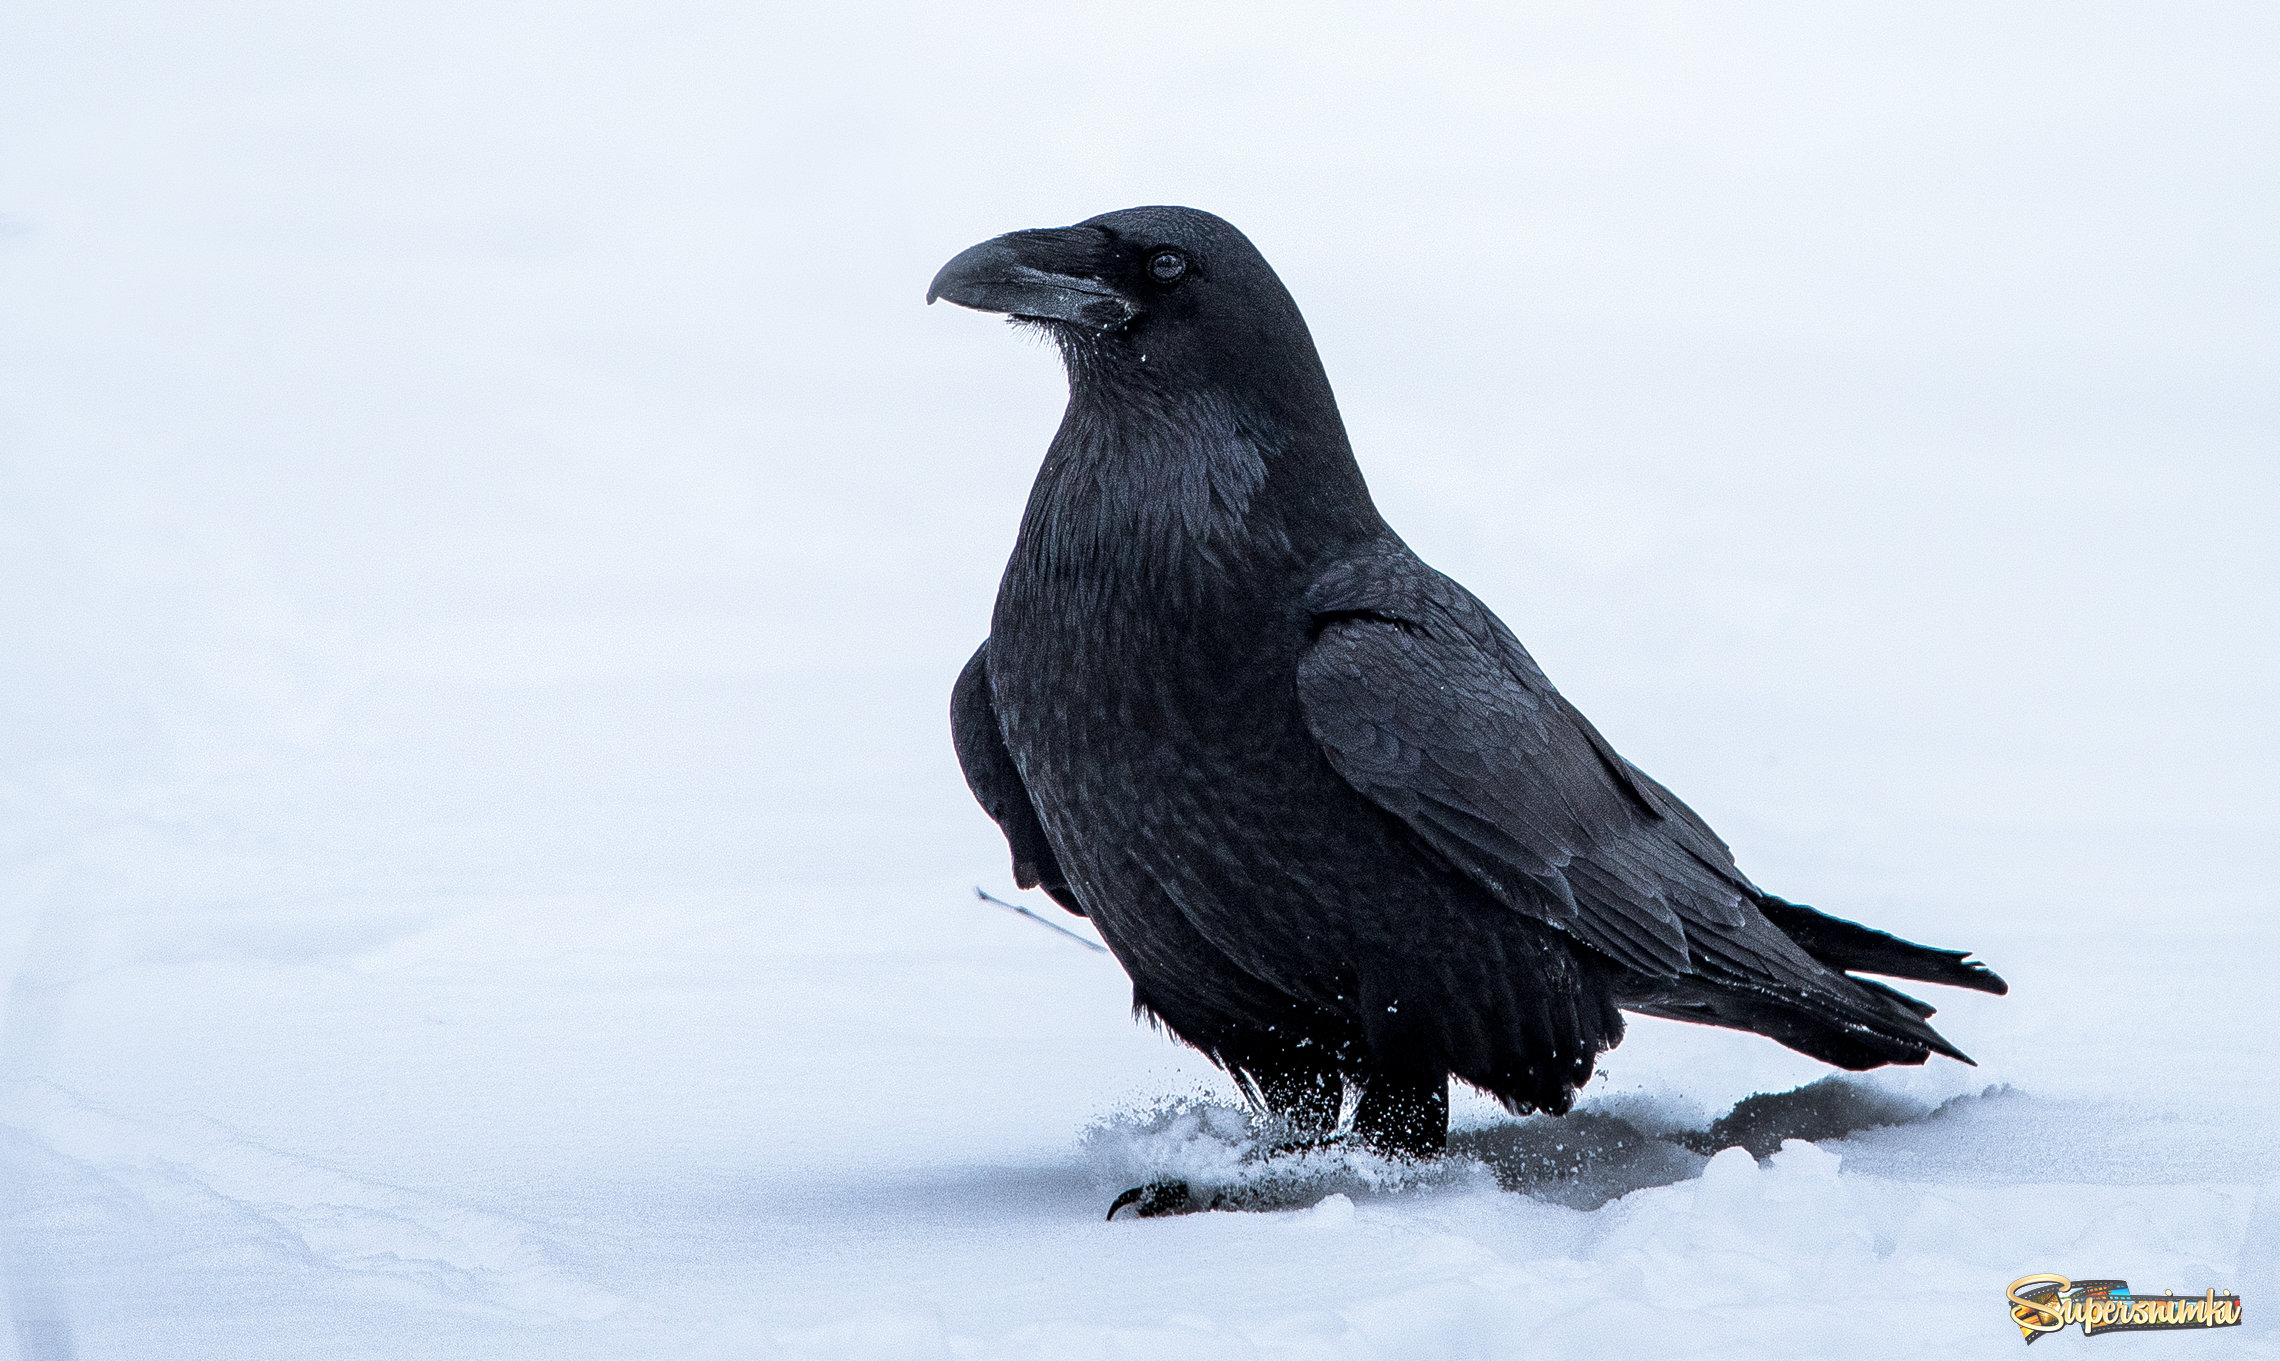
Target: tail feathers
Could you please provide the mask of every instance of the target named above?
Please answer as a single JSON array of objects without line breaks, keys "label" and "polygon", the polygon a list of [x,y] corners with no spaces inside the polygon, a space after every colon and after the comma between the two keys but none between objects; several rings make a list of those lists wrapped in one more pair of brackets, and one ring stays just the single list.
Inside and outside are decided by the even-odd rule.
[{"label": "tail feathers", "polygon": [[1856,986],[1868,991],[1883,1002],[1903,1008],[1920,1019],[1927,1019],[1936,1014],[1936,1009],[1930,1004],[1871,979],[1848,975],[1849,980]]},{"label": "tail feathers", "polygon": [[1676,979],[1638,979],[1639,989],[1618,999],[1621,1006],[1643,1014],[1755,1032],[1823,1062],[1856,1072],[1891,1064],[1922,1065],[1934,1052],[1970,1064],[1972,1060],[1927,1024],[1934,1007],[1861,973],[1944,984],[1998,994],[2008,992],[2004,981],[1964,952],[1935,950],[1777,898],[1764,896],[1756,902],[1767,921],[1809,958],[1795,961],[1816,977],[1778,976],[1752,966],[1752,957],[1718,951],[1715,937],[1704,937],[1692,974]]},{"label": "tail feathers", "polygon": [[1911,1042],[1920,1043],[1927,1049],[1973,1066],[1976,1062],[1948,1041],[1925,1021],[1936,1010],[1922,1001],[1873,980],[1847,975],[1848,979],[1884,1006],[1891,1018],[1892,1026]]},{"label": "tail feathers", "polygon": [[[1756,904],[1764,915],[1808,954],[1830,968],[1967,988],[2000,996],[2008,992],[2008,984],[1983,964],[1967,958],[1970,952],[1933,949],[1766,894]],[[1920,1016],[1932,1015],[1932,1009],[1880,985],[1857,979],[1853,980],[1901,1001]]]},{"label": "tail feathers", "polygon": [[1859,990],[1852,999],[1736,986],[1733,982],[1692,979],[1660,984],[1652,995],[1626,998],[1621,1005],[1643,1014],[1758,1033],[1825,1063],[1856,1072],[1892,1064],[1919,1065],[1935,1052],[1969,1064],[1974,1062],[1925,1022],[1930,1006],[1873,981],[1848,977],[1844,980]]}]

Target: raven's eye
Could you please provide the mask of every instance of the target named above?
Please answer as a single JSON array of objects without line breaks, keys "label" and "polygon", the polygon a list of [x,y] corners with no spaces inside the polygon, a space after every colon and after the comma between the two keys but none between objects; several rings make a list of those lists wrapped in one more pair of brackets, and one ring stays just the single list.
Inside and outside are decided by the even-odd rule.
[{"label": "raven's eye", "polygon": [[1180,253],[1170,250],[1162,250],[1150,257],[1147,267],[1151,277],[1160,283],[1170,284],[1181,278],[1187,270],[1187,261]]}]

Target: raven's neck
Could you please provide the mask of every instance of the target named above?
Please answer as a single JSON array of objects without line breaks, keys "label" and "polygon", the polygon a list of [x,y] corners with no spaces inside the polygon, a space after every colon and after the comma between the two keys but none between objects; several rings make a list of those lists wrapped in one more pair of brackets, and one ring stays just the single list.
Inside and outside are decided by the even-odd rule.
[{"label": "raven's neck", "polygon": [[1128,619],[1202,614],[1222,623],[1291,601],[1327,558],[1384,532],[1326,389],[1317,410],[1290,413],[1265,403],[1142,373],[1083,374],[1072,364],[1070,404],[1033,488],[1005,585],[1020,607],[1110,613]]}]

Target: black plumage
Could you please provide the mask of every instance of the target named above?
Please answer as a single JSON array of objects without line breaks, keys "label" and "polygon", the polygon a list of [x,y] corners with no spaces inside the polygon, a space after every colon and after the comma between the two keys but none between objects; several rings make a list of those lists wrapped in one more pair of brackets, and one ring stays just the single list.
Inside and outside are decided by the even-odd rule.
[{"label": "black plumage", "polygon": [[1017,881],[1090,918],[1133,980],[1135,1005],[1235,1074],[1255,1098],[1308,1133],[1329,1131],[1348,1083],[1362,1090],[1354,1128],[1381,1148],[1414,1154],[1442,1146],[1451,1074],[1515,1109],[1563,1112],[1622,1029],[1621,1009],[1748,1030],[1850,1070],[1962,1054],[1925,1023],[1932,1008],[1851,970],[2002,992],[2002,980],[1961,953],[1929,949],[1764,894],[1740,873],[1726,845],[1686,806],[1614,751],[1483,603],[1414,556],[1374,509],[1305,323],[1270,266],[1233,226],[1194,209],[1142,208],[984,242],[945,265],[928,295],[1040,325],[1060,344],[1071,400],[1033,488],[984,643],[954,687],[953,737],[970,786],[1011,844]]}]

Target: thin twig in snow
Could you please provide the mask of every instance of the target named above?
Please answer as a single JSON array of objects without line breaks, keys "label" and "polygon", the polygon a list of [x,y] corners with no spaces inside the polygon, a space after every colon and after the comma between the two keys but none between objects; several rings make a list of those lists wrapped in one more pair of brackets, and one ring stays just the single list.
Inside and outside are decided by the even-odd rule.
[{"label": "thin twig in snow", "polygon": [[1095,952],[1108,953],[1106,947],[1058,924],[1021,905],[997,897],[975,885],[974,892],[982,901],[996,905],[1059,934]]}]

